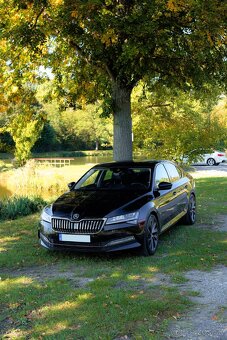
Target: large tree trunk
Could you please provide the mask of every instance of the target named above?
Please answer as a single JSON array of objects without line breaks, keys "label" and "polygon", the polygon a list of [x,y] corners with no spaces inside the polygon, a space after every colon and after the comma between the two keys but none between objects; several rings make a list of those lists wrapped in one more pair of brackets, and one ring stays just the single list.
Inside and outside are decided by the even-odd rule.
[{"label": "large tree trunk", "polygon": [[132,129],[131,106],[131,89],[124,88],[120,87],[116,82],[113,86],[113,93],[114,115],[114,134],[113,153],[115,161],[132,161]]}]

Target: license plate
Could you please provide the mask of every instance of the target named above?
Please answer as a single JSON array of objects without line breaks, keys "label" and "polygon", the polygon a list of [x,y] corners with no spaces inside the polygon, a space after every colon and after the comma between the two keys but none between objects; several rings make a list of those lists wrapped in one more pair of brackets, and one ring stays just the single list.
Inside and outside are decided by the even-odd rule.
[{"label": "license plate", "polygon": [[79,235],[63,234],[59,234],[59,239],[60,241],[71,242],[75,242],[90,243],[91,239],[90,241],[90,235]]}]

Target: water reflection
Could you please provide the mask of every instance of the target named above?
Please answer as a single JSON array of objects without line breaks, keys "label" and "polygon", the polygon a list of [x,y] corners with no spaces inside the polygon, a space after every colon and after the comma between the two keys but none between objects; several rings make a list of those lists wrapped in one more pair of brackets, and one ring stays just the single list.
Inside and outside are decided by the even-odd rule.
[{"label": "water reflection", "polygon": [[71,163],[73,165],[83,165],[91,163],[91,164],[95,164],[109,162],[113,161],[113,158],[110,156],[87,156],[85,157],[78,157],[74,159]]}]

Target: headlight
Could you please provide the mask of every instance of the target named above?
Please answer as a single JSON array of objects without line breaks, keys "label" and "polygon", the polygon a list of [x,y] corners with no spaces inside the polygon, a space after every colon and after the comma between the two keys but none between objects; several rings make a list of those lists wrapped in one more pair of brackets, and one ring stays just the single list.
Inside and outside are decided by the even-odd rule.
[{"label": "headlight", "polygon": [[46,208],[43,209],[45,210],[43,210],[41,215],[41,219],[47,222],[51,223],[51,218],[52,216],[51,215],[47,213]]},{"label": "headlight", "polygon": [[108,218],[106,222],[106,224],[112,224],[125,222],[129,222],[135,224],[136,224],[139,216],[139,212],[132,212],[134,213],[123,214],[125,215],[120,215]]}]

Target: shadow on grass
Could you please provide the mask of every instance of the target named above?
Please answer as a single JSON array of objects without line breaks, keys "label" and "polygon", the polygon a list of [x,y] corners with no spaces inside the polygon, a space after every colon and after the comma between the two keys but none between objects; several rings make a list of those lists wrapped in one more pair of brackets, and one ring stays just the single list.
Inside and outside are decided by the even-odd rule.
[{"label": "shadow on grass", "polygon": [[[99,339],[99,338],[112,339],[118,336],[131,335],[135,337],[143,334],[148,337],[151,332],[157,335],[165,329],[165,320],[182,311],[188,304],[186,298],[177,294],[176,290],[166,287],[156,287],[151,284],[143,287],[136,285],[136,277],[128,274],[128,270],[124,271],[124,267],[110,269],[108,274],[97,277],[94,281],[80,289],[73,287],[70,281],[65,279],[51,280],[41,283],[25,276],[14,278],[5,278],[0,282],[1,292],[0,297],[3,308],[1,312],[1,319],[0,323],[3,335],[10,337],[16,336],[37,338],[47,337],[51,339],[60,339],[73,337]],[[119,281],[124,282],[124,287],[118,287]]]}]

